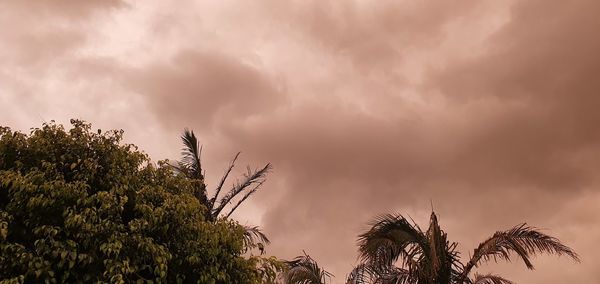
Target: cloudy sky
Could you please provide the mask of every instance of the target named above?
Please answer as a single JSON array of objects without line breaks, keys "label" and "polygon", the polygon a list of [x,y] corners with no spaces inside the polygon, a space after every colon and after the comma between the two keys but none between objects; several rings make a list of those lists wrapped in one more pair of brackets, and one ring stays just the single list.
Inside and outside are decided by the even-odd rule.
[{"label": "cloudy sky", "polygon": [[185,126],[195,130],[204,145],[204,162],[210,182],[215,183],[235,151],[242,151],[240,171],[246,163],[255,167],[271,161],[275,167],[262,191],[235,216],[240,222],[261,225],[273,241],[267,252],[288,259],[305,251],[336,275],[332,282],[340,284],[356,262],[356,236],[366,229],[367,220],[380,213],[395,212],[412,216],[418,222],[426,222],[433,203],[442,225],[467,257],[477,243],[496,231],[524,222],[542,228],[574,248],[582,257],[581,265],[562,258],[544,256],[536,258],[536,271],[527,271],[521,263],[482,266],[480,272],[501,273],[518,283],[600,283],[600,173],[600,35],[600,1],[366,1],[280,0],[244,1],[1,0],[0,9],[0,124],[25,130],[51,120],[66,124],[70,118],[82,118],[103,129],[125,129],[127,141],[137,144],[155,160],[178,157],[180,146],[178,136]]}]

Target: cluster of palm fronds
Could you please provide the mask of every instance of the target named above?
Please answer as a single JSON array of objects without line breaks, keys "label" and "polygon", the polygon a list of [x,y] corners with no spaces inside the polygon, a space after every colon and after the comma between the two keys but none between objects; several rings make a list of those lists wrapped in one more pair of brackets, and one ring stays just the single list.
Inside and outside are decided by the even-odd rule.
[{"label": "cluster of palm fronds", "polygon": [[359,250],[361,263],[355,267],[348,277],[347,283],[379,283],[383,284],[392,283],[431,283],[486,284],[509,284],[513,282],[497,275],[489,274],[482,275],[476,273],[471,277],[472,269],[484,262],[501,260],[510,261],[512,256],[516,255],[523,260],[528,269],[533,269],[531,257],[541,253],[565,255],[579,262],[577,254],[571,249],[563,244],[557,239],[542,233],[538,229],[522,224],[506,231],[499,231],[476,248],[470,260],[465,265],[461,262],[459,254],[456,249],[458,243],[448,242],[446,233],[440,229],[436,215],[432,212],[428,230],[424,231],[415,223],[400,215],[384,215],[376,218],[371,224],[371,229],[359,236]]},{"label": "cluster of palm fronds", "polygon": [[[479,245],[468,262],[464,265],[457,250],[457,243],[448,241],[446,233],[440,228],[436,214],[432,212],[428,228],[425,232],[413,221],[399,215],[388,214],[377,217],[370,223],[371,227],[368,231],[360,235],[358,241],[360,258],[361,262],[351,271],[346,280],[348,284],[511,284],[514,283],[498,275],[472,273],[472,269],[487,261],[511,261],[511,257],[518,256],[529,269],[534,269],[531,257],[543,253],[568,256],[579,263],[579,257],[575,252],[555,238],[542,233],[536,228],[521,224],[505,231],[499,231]],[[324,284],[326,279],[333,276],[322,268],[306,254],[288,262],[289,270],[284,276],[285,283],[313,284]]]},{"label": "cluster of palm fronds", "polygon": [[296,257],[294,260],[287,262],[288,270],[283,274],[285,283],[304,284],[322,284],[329,280],[333,275],[320,267],[315,260],[305,253],[303,254],[305,255]]},{"label": "cluster of palm fronds", "polygon": [[[428,229],[424,232],[414,221],[410,221],[401,215],[383,215],[374,219],[369,230],[359,236],[358,244],[361,263],[354,268],[347,278],[347,284],[361,284],[365,283],[386,284],[511,284],[511,281],[494,274],[472,274],[472,269],[483,263],[492,260],[496,262],[500,260],[511,261],[511,257],[517,255],[529,269],[534,269],[531,257],[541,253],[565,255],[579,262],[578,255],[570,248],[562,244],[558,239],[542,233],[538,229],[522,224],[505,231],[499,231],[478,246],[469,261],[465,264],[461,260],[457,248],[457,243],[448,241],[446,233],[439,226],[436,214],[432,211]],[[182,137],[183,142],[182,159],[172,168],[192,180],[197,198],[207,209],[204,219],[215,222],[220,216],[227,218],[250,196],[256,192],[264,182],[266,175],[271,168],[270,164],[255,170],[248,169],[241,181],[234,184],[225,194],[221,195],[223,187],[239,156],[236,154],[210,197],[207,190],[201,163],[201,148],[193,132],[186,129]],[[309,284],[323,284],[334,275],[321,268],[311,257],[305,254],[285,263],[288,269],[283,275],[283,279],[286,283]],[[270,242],[257,226],[245,226],[244,242],[246,249],[258,248],[263,254],[265,245]],[[228,211],[223,211],[228,205],[232,205]]]},{"label": "cluster of palm fronds", "polygon": [[[206,208],[205,219],[212,222],[216,221],[219,217],[229,218],[234,211],[245,201],[260,188],[265,181],[267,173],[271,170],[271,164],[267,164],[263,167],[255,170],[247,169],[241,180],[233,184],[231,188],[224,194],[221,193],[226,181],[233,169],[240,154],[239,151],[233,158],[210,198],[206,183],[201,161],[201,155],[202,149],[193,131],[185,129],[181,138],[184,145],[182,149],[182,159],[175,165],[171,165],[176,172],[184,175],[191,180],[194,186],[195,194],[198,199]],[[251,249],[257,247],[263,254],[264,250],[264,245],[269,243],[269,240],[263,232],[256,226],[244,226],[245,230],[244,239],[246,249]],[[228,211],[223,211],[229,204],[231,206]],[[224,212],[228,212],[223,215],[220,214]]]}]

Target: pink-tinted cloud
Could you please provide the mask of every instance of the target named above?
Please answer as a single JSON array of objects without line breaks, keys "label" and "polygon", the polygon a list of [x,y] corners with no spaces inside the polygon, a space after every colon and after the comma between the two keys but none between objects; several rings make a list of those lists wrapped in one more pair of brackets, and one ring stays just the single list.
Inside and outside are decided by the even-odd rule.
[{"label": "pink-tinted cloud", "polygon": [[[561,258],[541,257],[536,260],[538,271],[531,272],[518,265],[484,266],[483,271],[501,272],[513,281],[532,283],[565,282],[594,283],[600,280],[595,268],[600,262],[596,245],[600,218],[593,215],[600,201],[597,169],[600,164],[598,80],[600,39],[594,34],[600,23],[594,12],[600,8],[595,1],[564,2],[554,1],[502,2],[488,1],[454,4],[395,1],[269,1],[258,3],[184,1],[172,6],[134,0],[123,4],[96,1],[67,8],[45,7],[46,21],[57,28],[37,30],[29,26],[30,36],[1,27],[0,34],[12,37],[10,44],[0,50],[0,58],[12,64],[0,70],[0,82],[9,87],[1,99],[14,104],[22,102],[15,94],[37,88],[48,94],[53,90],[68,90],[68,95],[55,95],[58,102],[78,106],[76,113],[53,105],[51,114],[63,116],[88,114],[101,125],[127,128],[133,140],[160,159],[178,154],[177,133],[185,127],[193,127],[203,140],[209,177],[215,180],[232,153],[241,149],[248,164],[274,163],[275,169],[266,187],[235,217],[244,222],[261,223],[273,241],[269,252],[288,259],[306,250],[337,276],[333,283],[340,283],[356,260],[355,239],[372,216],[386,212],[409,214],[417,221],[426,221],[432,202],[450,236],[461,244],[465,256],[480,241],[495,231],[523,222],[546,228],[581,254],[584,263],[578,265]],[[12,21],[30,6],[12,3],[2,19]],[[22,123],[29,118],[13,112],[3,118]],[[45,100],[40,101],[25,108],[38,110]],[[76,91],[90,92],[94,95],[75,97]],[[49,45],[48,49],[36,48],[41,42]],[[19,62],[32,67],[19,70]]]}]

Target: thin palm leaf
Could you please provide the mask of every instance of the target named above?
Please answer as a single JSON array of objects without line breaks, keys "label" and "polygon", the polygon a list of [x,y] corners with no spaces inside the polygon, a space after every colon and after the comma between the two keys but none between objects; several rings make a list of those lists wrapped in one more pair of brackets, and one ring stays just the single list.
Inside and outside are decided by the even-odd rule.
[{"label": "thin palm leaf", "polygon": [[227,169],[223,175],[218,185],[215,190],[214,196],[210,199],[209,203],[209,207],[211,211],[211,213],[213,209],[217,198],[218,198],[224,184],[235,165],[235,164],[241,153],[242,152],[238,152],[234,157],[230,163]]},{"label": "thin palm leaf", "polygon": [[[243,181],[235,184],[230,191],[221,198],[218,203],[217,207],[213,209],[212,214],[217,217],[225,207],[227,205],[231,203],[236,196],[245,191],[252,192],[242,198],[242,202],[250,195],[254,193],[258,188],[265,181],[267,173],[272,169],[271,164],[267,164],[262,168],[254,171],[249,169],[245,175]],[[238,203],[227,216],[229,216],[239,205]],[[259,185],[254,187],[251,187],[254,185]]]}]

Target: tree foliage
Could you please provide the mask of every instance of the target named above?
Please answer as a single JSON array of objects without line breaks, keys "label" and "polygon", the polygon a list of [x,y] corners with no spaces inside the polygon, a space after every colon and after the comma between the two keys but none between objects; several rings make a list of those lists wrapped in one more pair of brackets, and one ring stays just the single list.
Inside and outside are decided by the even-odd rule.
[{"label": "tree foliage", "polygon": [[54,283],[123,282],[146,283],[160,282],[179,283],[255,283],[274,278],[275,271],[281,268],[276,259],[248,258],[243,257],[246,230],[234,221],[226,220],[205,221],[207,208],[198,201],[196,187],[189,179],[173,174],[172,169],[166,162],[153,163],[133,145],[122,143],[123,131],[92,131],[90,124],[72,119],[72,130],[51,122],[24,134],[5,127],[0,128],[0,281],[6,283]]}]

